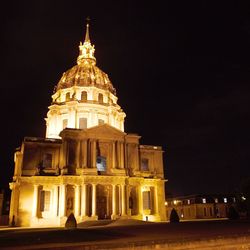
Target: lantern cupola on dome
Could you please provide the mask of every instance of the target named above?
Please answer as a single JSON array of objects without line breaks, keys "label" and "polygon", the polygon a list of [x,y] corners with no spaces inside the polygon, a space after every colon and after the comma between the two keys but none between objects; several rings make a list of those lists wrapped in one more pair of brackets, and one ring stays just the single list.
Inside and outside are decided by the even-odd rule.
[{"label": "lantern cupola on dome", "polygon": [[52,96],[52,104],[49,108],[46,120],[46,137],[53,138],[60,138],[59,134],[65,127],[69,128],[84,129],[106,123],[124,132],[124,119],[126,115],[117,103],[116,91],[107,74],[96,66],[96,59],[94,55],[95,50],[94,45],[91,44],[89,30],[89,23],[87,23],[84,43],[80,42],[79,49],[79,55],[77,59],[77,64],[65,72],[63,74],[55,88],[55,92]]}]

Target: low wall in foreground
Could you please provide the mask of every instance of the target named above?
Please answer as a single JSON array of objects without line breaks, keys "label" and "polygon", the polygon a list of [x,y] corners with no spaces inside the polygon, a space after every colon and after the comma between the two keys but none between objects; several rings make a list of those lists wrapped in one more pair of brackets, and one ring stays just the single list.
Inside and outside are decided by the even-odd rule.
[{"label": "low wall in foreground", "polygon": [[93,250],[100,249],[105,250],[103,249],[129,250],[133,249],[134,250],[151,250],[156,249],[179,250],[189,250],[187,249],[193,250],[197,249],[208,250],[214,249],[219,250],[243,250],[250,249],[250,235],[248,236],[243,236],[226,238],[220,237],[222,238],[218,238],[203,240],[186,241],[172,242],[167,242],[163,240],[159,241],[149,241],[135,242],[119,243],[119,245],[110,243],[96,244],[86,245],[77,243],[73,245],[71,244],[64,244],[64,246],[54,246],[50,248],[47,245],[46,248],[35,248],[38,250],[46,249],[47,250],[51,249],[56,250]]}]

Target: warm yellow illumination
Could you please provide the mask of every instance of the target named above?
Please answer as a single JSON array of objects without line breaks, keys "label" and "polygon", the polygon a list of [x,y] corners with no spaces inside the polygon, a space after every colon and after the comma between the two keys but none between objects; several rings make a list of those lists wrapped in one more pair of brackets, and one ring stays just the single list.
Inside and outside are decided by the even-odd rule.
[{"label": "warm yellow illumination", "polygon": [[[161,146],[140,145],[140,135],[123,133],[125,114],[119,105],[115,90],[107,74],[97,67],[94,55],[95,50],[89,39],[89,25],[87,24],[85,40],[79,47],[79,54],[76,65],[64,73],[58,83],[52,96],[52,103],[47,114],[46,123],[46,138],[26,137],[15,154],[15,166],[13,182],[9,184],[12,191],[10,213],[10,222],[14,221],[17,226],[45,227],[52,226],[64,226],[68,216],[73,213],[78,223],[88,220],[128,218],[149,221],[166,221],[165,194],[165,183],[163,171],[162,150]],[[145,157],[149,162],[147,171],[141,171],[141,156]],[[106,167],[99,168],[101,162]]]},{"label": "warm yellow illumination", "polygon": [[[96,66],[96,60],[94,56],[94,45],[91,44],[89,36],[89,25],[87,24],[86,34],[84,43],[79,45],[79,55],[77,59],[77,65],[65,72],[56,87],[56,91],[52,96],[53,103],[49,108],[46,120],[46,138],[60,138],[59,134],[65,127],[70,128],[80,128],[80,118],[87,118],[87,128],[98,126],[101,119],[105,123],[118,129],[124,132],[124,120],[126,115],[118,104],[115,90],[107,75]],[[82,98],[82,93],[85,92],[86,96],[84,100]],[[99,98],[100,94],[102,97],[101,101]]]},{"label": "warm yellow illumination", "polygon": [[94,45],[91,44],[89,36],[89,24],[87,24],[86,29],[86,31],[85,40],[83,44],[80,41],[80,45],[79,47],[80,53],[78,58],[77,61],[78,64],[85,63],[87,62],[86,59],[93,60],[92,63],[95,63],[96,60],[94,56],[95,48],[94,50]]}]

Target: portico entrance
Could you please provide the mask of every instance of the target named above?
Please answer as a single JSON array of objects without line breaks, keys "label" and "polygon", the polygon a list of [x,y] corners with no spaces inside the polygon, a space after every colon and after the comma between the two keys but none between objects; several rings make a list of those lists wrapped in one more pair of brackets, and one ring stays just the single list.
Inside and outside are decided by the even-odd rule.
[{"label": "portico entrance", "polygon": [[111,186],[109,185],[97,185],[96,204],[96,211],[99,220],[106,219],[110,219],[111,217],[112,204],[111,203]]}]

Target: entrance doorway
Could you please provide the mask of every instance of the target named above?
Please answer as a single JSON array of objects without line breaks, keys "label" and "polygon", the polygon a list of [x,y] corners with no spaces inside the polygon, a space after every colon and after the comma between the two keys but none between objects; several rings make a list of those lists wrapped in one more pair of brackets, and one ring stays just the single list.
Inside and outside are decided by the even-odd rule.
[{"label": "entrance doorway", "polygon": [[107,197],[103,196],[99,197],[101,196],[97,197],[97,211],[98,219],[104,220],[102,219],[107,219]]},{"label": "entrance doorway", "polygon": [[108,219],[112,218],[111,217],[111,195],[110,196],[111,190],[110,185],[97,185],[96,202],[96,211],[99,220]]}]

